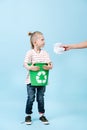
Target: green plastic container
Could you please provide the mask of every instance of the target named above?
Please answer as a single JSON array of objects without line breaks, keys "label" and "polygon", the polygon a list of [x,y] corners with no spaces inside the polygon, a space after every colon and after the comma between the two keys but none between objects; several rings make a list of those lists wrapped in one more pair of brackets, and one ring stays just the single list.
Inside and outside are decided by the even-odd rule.
[{"label": "green plastic container", "polygon": [[[32,86],[46,86],[48,83],[49,70],[44,70],[43,67],[45,65],[47,65],[47,63],[37,63],[33,65],[41,67],[39,68],[41,69],[37,71],[33,71],[31,70],[29,71],[31,83]],[[30,65],[32,64],[27,64]]]}]

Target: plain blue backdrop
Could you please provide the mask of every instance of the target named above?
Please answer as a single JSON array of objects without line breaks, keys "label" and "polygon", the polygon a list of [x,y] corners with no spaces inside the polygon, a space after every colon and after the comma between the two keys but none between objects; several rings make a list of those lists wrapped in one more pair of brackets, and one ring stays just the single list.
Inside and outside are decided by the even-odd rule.
[{"label": "plain blue backdrop", "polygon": [[[56,42],[61,42],[65,44],[72,43],[78,43],[87,40],[87,0],[31,0],[0,0],[0,129],[5,130],[13,130],[11,129],[18,130],[26,130],[30,129],[35,130],[35,129],[40,130],[54,130],[52,129],[59,130],[87,130],[87,49],[74,50],[68,51],[60,55],[55,54],[53,51],[53,47]],[[30,49],[29,37],[27,35],[27,31],[41,31],[44,35],[46,43],[45,49],[49,52],[51,59],[52,59],[54,68],[50,72],[49,80],[49,84],[46,91],[45,98],[46,115],[50,122],[50,126],[45,126],[38,120],[39,116],[37,109],[37,102],[34,103],[32,119],[34,123],[30,126],[26,126],[23,122],[25,117],[25,111],[26,97],[27,97],[25,81],[26,75],[26,71],[23,67],[23,63],[25,54],[28,49]]]}]

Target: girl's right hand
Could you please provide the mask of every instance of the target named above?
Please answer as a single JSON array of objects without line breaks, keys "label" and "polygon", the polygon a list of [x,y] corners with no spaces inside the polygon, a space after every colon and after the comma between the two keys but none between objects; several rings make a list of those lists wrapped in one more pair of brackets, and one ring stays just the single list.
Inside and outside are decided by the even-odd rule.
[{"label": "girl's right hand", "polygon": [[37,66],[33,66],[35,65],[33,64],[31,65],[29,70],[36,71],[40,70],[41,69]]}]

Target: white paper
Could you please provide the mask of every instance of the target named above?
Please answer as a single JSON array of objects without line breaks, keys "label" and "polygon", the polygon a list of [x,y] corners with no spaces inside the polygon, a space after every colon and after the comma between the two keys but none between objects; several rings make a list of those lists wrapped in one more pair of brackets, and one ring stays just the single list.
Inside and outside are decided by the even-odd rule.
[{"label": "white paper", "polygon": [[55,43],[54,46],[54,52],[57,54],[62,54],[65,50],[65,48],[61,47],[62,43]]}]

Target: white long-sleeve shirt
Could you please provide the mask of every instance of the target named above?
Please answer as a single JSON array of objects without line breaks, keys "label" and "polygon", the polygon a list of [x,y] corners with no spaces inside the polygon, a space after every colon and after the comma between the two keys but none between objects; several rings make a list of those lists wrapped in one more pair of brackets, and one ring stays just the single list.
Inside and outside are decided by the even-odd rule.
[{"label": "white long-sleeve shirt", "polygon": [[[24,61],[24,63],[28,63],[26,64],[31,63],[47,63],[51,62],[49,55],[45,50],[41,50],[40,53],[35,52],[35,51],[36,50],[32,49],[30,50],[26,53],[26,55]],[[27,75],[25,83],[28,84],[30,83],[30,76],[28,71],[28,75]]]}]

